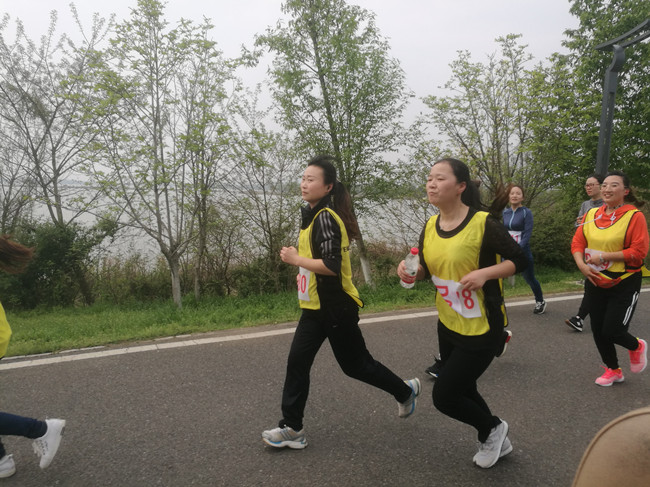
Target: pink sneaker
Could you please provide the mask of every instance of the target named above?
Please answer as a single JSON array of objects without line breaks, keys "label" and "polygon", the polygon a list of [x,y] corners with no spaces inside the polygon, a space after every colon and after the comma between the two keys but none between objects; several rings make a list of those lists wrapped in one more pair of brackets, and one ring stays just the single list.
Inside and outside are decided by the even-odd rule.
[{"label": "pink sneaker", "polygon": [[642,339],[638,339],[639,345],[637,349],[633,351],[629,351],[630,361],[630,366],[631,372],[635,373],[639,373],[645,370],[647,363],[647,345],[646,341]]},{"label": "pink sneaker", "polygon": [[601,386],[610,386],[615,382],[619,383],[624,381],[624,377],[621,369],[619,368],[615,370],[609,368],[603,367],[606,371],[600,377],[595,380],[595,383]]}]

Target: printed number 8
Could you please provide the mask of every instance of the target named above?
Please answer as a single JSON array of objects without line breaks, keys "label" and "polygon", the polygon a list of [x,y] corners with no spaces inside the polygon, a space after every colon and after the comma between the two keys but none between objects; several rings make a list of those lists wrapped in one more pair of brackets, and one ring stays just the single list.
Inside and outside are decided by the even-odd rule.
[{"label": "printed number 8", "polygon": [[463,289],[461,294],[464,299],[464,305],[466,309],[472,309],[475,305],[475,304],[472,298],[472,294],[471,290]]}]

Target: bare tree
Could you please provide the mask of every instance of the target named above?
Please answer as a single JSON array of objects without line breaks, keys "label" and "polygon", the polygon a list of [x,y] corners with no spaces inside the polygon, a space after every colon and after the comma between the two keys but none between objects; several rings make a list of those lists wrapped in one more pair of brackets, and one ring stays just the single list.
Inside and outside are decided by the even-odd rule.
[{"label": "bare tree", "polygon": [[235,203],[246,224],[243,229],[251,254],[262,258],[266,264],[262,270],[272,290],[277,291],[283,287],[280,269],[284,267],[279,257],[282,246],[296,243],[300,198],[297,182],[303,165],[294,148],[295,144],[286,134],[269,131],[264,124],[269,112],[258,108],[259,87],[255,94],[248,91],[237,98],[236,109],[237,116],[233,119],[233,141],[232,164],[219,189],[231,203]]},{"label": "bare tree", "polygon": [[[56,36],[57,12],[51,11],[49,31],[37,44],[28,38],[20,21],[16,20],[16,38],[11,45],[5,40],[9,17],[5,14],[0,25],[0,141],[5,149],[3,155],[8,158],[4,174],[5,182],[29,184],[30,199],[44,208],[51,221],[63,231],[77,227],[73,225],[79,216],[93,210],[97,204],[98,193],[76,180],[81,173],[82,166],[88,162],[82,149],[92,143],[96,135],[82,108],[82,102],[91,87],[84,82],[84,75],[93,62],[95,49],[106,36],[111,23],[95,15],[90,33],[84,32],[75,9],[71,4],[71,10],[84,40],[78,46],[65,34]],[[82,261],[69,262],[69,272],[75,276],[86,303],[94,301]],[[101,220],[96,229],[102,228]]]}]

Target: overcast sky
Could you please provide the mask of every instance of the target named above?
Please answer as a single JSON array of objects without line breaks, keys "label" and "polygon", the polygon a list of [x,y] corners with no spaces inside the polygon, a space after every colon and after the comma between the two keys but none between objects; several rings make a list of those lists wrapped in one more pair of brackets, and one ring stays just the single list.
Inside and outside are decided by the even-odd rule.
[{"label": "overcast sky", "polygon": [[[377,24],[382,34],[390,40],[392,56],[399,59],[406,74],[409,87],[419,97],[440,93],[437,87],[444,84],[451,75],[449,63],[455,59],[457,50],[469,50],[475,61],[484,61],[486,55],[498,49],[493,39],[512,33],[523,35],[523,41],[538,62],[546,58],[552,53],[564,50],[561,45],[564,30],[577,26],[577,19],[569,14],[570,0],[375,0],[348,0],[375,13]],[[238,55],[241,44],[251,45],[255,34],[260,33],[281,18],[281,0],[169,0],[165,15],[170,24],[182,17],[200,22],[205,15],[215,26],[213,37],[228,58]],[[0,0],[0,13],[11,15],[10,27],[17,18],[22,20],[29,35],[37,39],[46,32],[51,10],[57,10],[59,15],[59,29],[63,32],[76,32],[69,9],[70,0]],[[131,9],[137,5],[136,0],[76,0],[75,4],[85,27],[90,29],[93,12],[105,16],[115,13],[118,20],[128,18]],[[250,86],[260,81],[262,70],[250,74]]]}]

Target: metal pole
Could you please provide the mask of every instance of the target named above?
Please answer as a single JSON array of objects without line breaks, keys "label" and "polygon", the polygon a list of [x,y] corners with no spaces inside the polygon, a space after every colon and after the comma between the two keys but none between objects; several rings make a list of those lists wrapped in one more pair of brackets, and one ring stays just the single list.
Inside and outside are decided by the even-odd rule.
[{"label": "metal pole", "polygon": [[[621,36],[601,44],[595,47],[596,50],[607,50],[612,49],[614,53],[612,62],[606,71],[603,90],[603,99],[602,104],[599,137],[597,152],[595,172],[598,174],[605,175],[608,169],[615,102],[615,98],[618,81],[618,73],[622,68],[625,61],[625,48],[650,37],[650,18],[646,20]],[[629,38],[643,31],[648,31],[641,34],[637,37],[626,41]]]},{"label": "metal pole", "polygon": [[618,74],[622,67],[625,61],[625,50],[618,45],[613,45],[614,55],[613,61],[606,71],[604,85],[601,114],[600,127],[595,170],[596,174],[606,175],[608,169],[612,130],[616,91],[618,83]]}]

